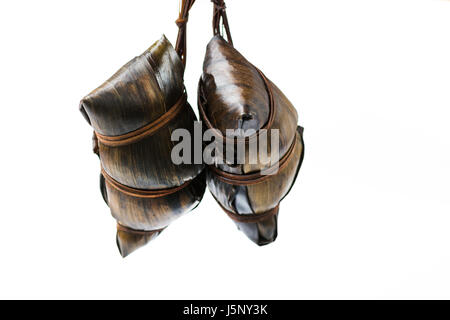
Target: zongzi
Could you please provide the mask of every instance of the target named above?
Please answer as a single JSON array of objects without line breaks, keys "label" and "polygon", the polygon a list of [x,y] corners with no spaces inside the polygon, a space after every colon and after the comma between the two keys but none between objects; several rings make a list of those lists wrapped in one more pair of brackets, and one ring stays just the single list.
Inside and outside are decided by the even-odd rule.
[{"label": "zongzi", "polygon": [[194,1],[184,0],[177,24],[180,28],[176,50],[164,36],[141,55],[131,60],[99,87],[83,98],[80,104],[80,110],[94,130],[94,150],[100,156],[101,170],[100,184],[103,197],[109,206],[113,217],[117,220],[117,244],[121,254],[125,256],[155,238],[174,220],[193,209],[201,201],[205,188],[204,164],[185,164],[175,165],[171,160],[171,153],[174,143],[171,139],[172,131],[181,128],[193,132],[196,116],[188,103],[183,81],[186,52],[186,24],[189,10]]},{"label": "zongzi", "polygon": [[[216,141],[226,148],[226,153],[217,148],[207,174],[207,185],[212,194],[221,207],[247,236],[258,245],[264,245],[273,242],[277,236],[277,222],[280,202],[289,192],[296,179],[303,159],[304,147],[302,135],[303,129],[297,126],[298,115],[294,107],[277,86],[266,77],[263,73],[240,54],[233,46],[224,4],[222,0],[215,0],[213,24],[215,37],[208,44],[198,91],[198,100],[199,112],[204,125],[204,130],[213,130]],[[261,156],[261,150],[257,155],[252,157],[250,145],[254,142],[261,148],[261,139],[266,136],[265,146],[268,157],[276,161],[268,161]],[[245,144],[245,154],[239,158],[235,156],[230,158],[225,156],[231,147],[232,154],[236,154],[239,141]],[[220,20],[222,20],[227,36],[227,41],[220,34]],[[228,129],[234,132],[232,136],[227,134]]]}]

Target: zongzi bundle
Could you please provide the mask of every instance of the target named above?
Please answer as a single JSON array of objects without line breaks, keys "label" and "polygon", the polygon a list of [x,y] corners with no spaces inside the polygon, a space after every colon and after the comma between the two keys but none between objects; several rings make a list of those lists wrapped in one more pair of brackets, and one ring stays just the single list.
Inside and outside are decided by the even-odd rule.
[{"label": "zongzi bundle", "polygon": [[80,110],[94,130],[95,152],[99,155],[101,163],[100,185],[103,197],[109,206],[113,217],[117,220],[117,244],[121,254],[125,256],[153,239],[174,220],[193,209],[201,201],[205,188],[205,175],[203,171],[203,164],[185,164],[175,165],[171,160],[171,152],[174,144],[171,140],[171,134],[175,129],[182,128],[192,133],[196,116],[188,103],[183,81],[186,48],[185,44],[187,15],[193,1],[183,1],[182,11],[178,23],[180,30],[176,50],[164,36],[141,55],[131,60],[99,87],[83,98],[80,104]]},{"label": "zongzi bundle", "polygon": [[[303,129],[297,126],[298,115],[294,107],[281,91],[264,74],[241,55],[233,46],[225,11],[225,6],[222,0],[216,0],[214,4],[214,36],[207,47],[203,68],[203,74],[199,82],[198,97],[199,112],[204,125],[204,130],[213,130],[215,139],[226,148],[226,152],[221,152],[217,148],[207,174],[207,185],[213,196],[222,208],[245,234],[258,245],[264,245],[273,242],[277,236],[277,221],[280,201],[287,195],[295,181],[303,159],[304,149],[302,134]],[[275,161],[266,161],[259,151],[256,157],[252,157],[250,145],[255,140],[260,147],[265,135],[267,143],[265,147],[269,157],[276,157]],[[230,158],[224,157],[230,147],[235,155],[238,142],[245,142],[245,155],[238,158],[243,162],[237,162],[236,156]],[[219,33],[219,19],[223,21],[227,34],[228,42]],[[230,137],[226,132],[232,128],[234,135]]]}]

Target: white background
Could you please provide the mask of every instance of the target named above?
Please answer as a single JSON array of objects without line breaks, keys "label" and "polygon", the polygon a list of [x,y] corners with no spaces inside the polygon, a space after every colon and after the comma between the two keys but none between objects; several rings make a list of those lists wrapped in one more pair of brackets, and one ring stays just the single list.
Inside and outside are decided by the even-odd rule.
[{"label": "white background", "polygon": [[[164,33],[174,43],[176,36],[177,0],[79,1],[3,1],[0,5],[1,171],[0,298],[188,298],[450,298],[450,2],[441,0],[312,0],[306,1],[228,0],[228,13],[235,46],[282,89],[299,111],[299,123],[305,127],[306,157],[296,185],[281,205],[278,241],[268,246],[259,248],[248,240],[219,208],[208,192],[197,210],[175,222],[157,239],[125,259],[121,258],[115,245],[115,223],[101,197],[98,185],[99,161],[91,151],[91,129],[78,111],[78,100],[105,80],[130,59],[141,53]],[[196,0],[188,28],[188,65],[185,78],[191,102],[195,107],[196,84],[201,72],[205,47],[211,36],[211,3],[206,0]]]}]

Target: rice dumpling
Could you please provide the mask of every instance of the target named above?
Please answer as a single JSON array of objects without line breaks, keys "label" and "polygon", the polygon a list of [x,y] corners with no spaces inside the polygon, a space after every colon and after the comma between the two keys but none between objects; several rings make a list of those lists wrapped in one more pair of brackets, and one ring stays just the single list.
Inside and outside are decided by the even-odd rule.
[{"label": "rice dumpling", "polygon": [[177,23],[180,28],[176,50],[164,36],[143,53],[126,64],[99,87],[83,98],[80,104],[80,110],[94,130],[94,151],[99,155],[101,166],[100,187],[104,199],[109,206],[113,217],[117,220],[117,244],[121,255],[125,256],[157,237],[169,224],[198,205],[202,198],[206,187],[202,164],[183,164],[175,165],[171,160],[171,151],[175,144],[171,140],[171,134],[175,129],[182,128],[192,133],[196,117],[187,100],[183,79],[186,56],[186,24],[189,10],[194,1],[183,1],[181,13]]},{"label": "rice dumpling", "polygon": [[[277,236],[277,224],[280,202],[289,192],[297,177],[304,156],[303,129],[297,125],[298,116],[294,107],[278,87],[234,48],[223,1],[215,0],[213,24],[215,35],[208,44],[198,91],[198,100],[199,112],[204,125],[204,130],[213,130],[216,141],[220,142],[228,150],[224,153],[217,149],[207,173],[207,184],[210,191],[221,207],[237,225],[251,240],[259,245],[263,245],[273,242]],[[265,132],[267,136],[267,153],[271,156],[278,154],[276,161],[272,162],[265,161],[259,152],[252,160],[250,144],[252,140],[260,140]],[[237,156],[230,158],[224,157],[230,147],[235,155],[238,141],[244,141],[246,148],[242,163],[237,161]],[[220,20],[226,29],[227,41],[220,34]],[[231,129],[236,133],[230,137],[226,131]]]}]

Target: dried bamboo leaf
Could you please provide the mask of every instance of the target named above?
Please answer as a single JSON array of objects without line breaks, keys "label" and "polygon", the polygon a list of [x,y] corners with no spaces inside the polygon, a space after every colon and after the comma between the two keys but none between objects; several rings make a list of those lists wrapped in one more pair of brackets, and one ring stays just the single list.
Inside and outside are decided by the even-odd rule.
[{"label": "dried bamboo leaf", "polygon": [[[141,55],[133,59],[121,68],[109,79],[83,99],[80,104],[80,110],[95,130],[98,141],[98,152],[102,166],[101,187],[102,195],[109,206],[112,214],[121,227],[117,234],[117,243],[121,254],[125,256],[153,239],[173,221],[193,208],[200,202],[205,190],[205,177],[202,173],[203,165],[188,164],[176,165],[171,161],[171,152],[174,144],[171,140],[171,132],[180,127],[193,133],[193,125],[196,117],[190,105],[184,100],[183,63],[169,41],[164,36]],[[174,105],[179,106],[176,116]]]},{"label": "dried bamboo leaf", "polygon": [[[277,86],[263,75],[256,67],[247,60],[229,43],[220,36],[216,35],[207,46],[202,78],[199,85],[199,110],[207,126],[217,127],[224,136],[227,129],[253,129],[258,133],[263,129],[268,129],[268,154],[275,150],[271,143],[271,129],[279,129],[279,160],[283,163],[276,175],[254,178],[255,174],[272,166],[258,158],[257,164],[249,164],[248,147],[245,164],[221,163],[216,158],[216,169],[208,170],[207,183],[212,194],[221,206],[251,240],[260,245],[268,244],[276,239],[278,210],[280,202],[289,192],[296,179],[303,158],[304,148],[301,128],[297,126],[298,117],[295,108]],[[239,138],[252,139],[249,135],[243,134]],[[224,157],[220,153],[215,157]]]}]

